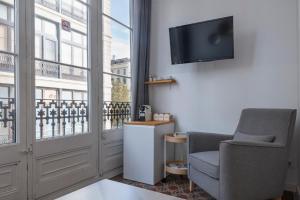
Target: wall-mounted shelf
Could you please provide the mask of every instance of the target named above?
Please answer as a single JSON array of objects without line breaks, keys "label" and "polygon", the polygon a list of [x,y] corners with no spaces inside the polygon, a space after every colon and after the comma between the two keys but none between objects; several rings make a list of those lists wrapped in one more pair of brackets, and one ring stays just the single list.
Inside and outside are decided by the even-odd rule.
[{"label": "wall-mounted shelf", "polygon": [[152,85],[167,84],[171,84],[176,83],[176,80],[174,79],[165,79],[163,80],[148,81],[144,83],[148,85]]}]

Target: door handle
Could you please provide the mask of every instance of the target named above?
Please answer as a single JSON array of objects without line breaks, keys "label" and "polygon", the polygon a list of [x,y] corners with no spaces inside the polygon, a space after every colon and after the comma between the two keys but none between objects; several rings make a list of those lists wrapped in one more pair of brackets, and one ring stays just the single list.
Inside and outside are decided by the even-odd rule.
[{"label": "door handle", "polygon": [[28,148],[22,150],[21,152],[26,154],[33,153],[33,151],[32,144],[30,144]]},{"label": "door handle", "polygon": [[20,152],[27,154],[29,153],[29,150],[28,149],[24,149]]}]

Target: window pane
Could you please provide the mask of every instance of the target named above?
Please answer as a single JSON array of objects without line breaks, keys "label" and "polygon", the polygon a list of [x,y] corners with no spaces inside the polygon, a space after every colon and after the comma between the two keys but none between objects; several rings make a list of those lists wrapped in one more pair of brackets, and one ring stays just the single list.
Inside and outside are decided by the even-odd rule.
[{"label": "window pane", "polygon": [[6,20],[7,20],[8,17],[7,6],[3,5],[0,4],[0,18]]},{"label": "window pane", "polygon": [[83,4],[76,0],[74,0],[73,3],[73,12],[74,12],[73,14],[77,17],[84,19],[86,16],[86,10],[84,5]]},{"label": "window pane", "polygon": [[66,100],[72,100],[72,91],[63,90],[61,94],[61,99]]},{"label": "window pane", "polygon": [[43,99],[49,100],[51,99],[52,101],[52,99],[56,100],[57,98],[57,90],[51,89],[43,89]]},{"label": "window pane", "polygon": [[72,11],[72,0],[61,0],[62,6],[62,12],[65,13],[63,12],[70,13],[71,15]]},{"label": "window pane", "polygon": [[71,46],[66,44],[62,43],[61,48],[61,61],[64,63],[68,64],[72,64],[72,50]]},{"label": "window pane", "polygon": [[62,6],[61,4],[62,9],[62,13],[65,15],[69,16],[81,22],[86,23],[87,15],[87,10],[86,5],[77,0],[61,0]]},{"label": "window pane", "polygon": [[38,99],[42,99],[42,89],[36,89],[35,92],[36,98]]},{"label": "window pane", "polygon": [[83,93],[81,92],[77,92],[75,91],[73,95],[74,95],[74,100],[78,101],[79,99],[79,101],[83,100]]},{"label": "window pane", "polygon": [[35,57],[38,58],[42,58],[42,44],[41,40],[42,40],[41,36],[37,35],[35,37]]},{"label": "window pane", "polygon": [[104,101],[124,102],[130,102],[131,100],[131,79],[112,75],[104,74],[104,78],[103,82],[104,88]]},{"label": "window pane", "polygon": [[[123,123],[130,120],[131,114],[130,115],[131,109],[131,93],[130,89],[131,87],[131,83],[130,79],[121,77],[104,74],[103,79],[104,91],[103,89],[104,95],[104,104],[103,111],[104,109],[103,118],[103,125],[104,129],[108,129],[122,127]],[[111,113],[115,113],[112,116]]]},{"label": "window pane", "polygon": [[117,20],[128,26],[130,26],[130,1],[132,0],[104,0],[103,3],[103,12],[108,15]]},{"label": "window pane", "polygon": [[44,42],[44,59],[54,61],[56,61],[56,53],[57,55],[56,50],[56,42],[54,41],[50,41],[52,40],[45,39]]},{"label": "window pane", "polygon": [[75,32],[73,32],[73,36],[72,40],[73,42],[78,44],[82,46],[83,44],[83,39],[82,34]]},{"label": "window pane", "polygon": [[7,87],[0,86],[0,98],[7,98],[9,93],[9,90],[8,92],[9,88]]},{"label": "window pane", "polygon": [[42,22],[39,18],[35,18],[35,32],[42,32]]},{"label": "window pane", "polygon": [[[74,0],[63,0],[59,1],[49,0],[43,0],[48,3],[62,2],[61,9],[61,13],[51,11],[41,8],[41,5],[35,7],[36,14],[42,17],[36,21],[36,38],[40,38],[40,42],[36,43],[36,55],[39,51],[39,47],[42,53],[41,60],[37,60],[35,65],[36,69],[35,86],[42,91],[36,94],[36,139],[42,139],[68,135],[74,135],[88,132],[89,128],[88,117],[88,99],[83,96],[88,93],[88,78],[89,69],[79,69],[78,66],[81,67],[85,66],[87,55],[86,37],[87,33],[87,6]],[[62,19],[69,20],[71,27],[70,31],[62,30],[61,24]],[[46,60],[56,61],[54,62],[47,62]],[[76,101],[73,99],[81,97]]]},{"label": "window pane", "polygon": [[13,28],[9,26],[4,25],[0,23],[0,49],[1,51],[14,52],[14,28]]},{"label": "window pane", "polygon": [[62,40],[69,41],[71,41],[71,32],[66,31],[62,30],[61,33]]},{"label": "window pane", "polygon": [[[0,53],[0,144],[15,143],[16,141],[16,116],[15,103],[16,103],[14,91],[15,81],[15,57],[11,55],[4,53]],[[10,0],[0,0],[0,50],[6,52],[15,52],[15,45],[14,32],[15,28],[14,21],[14,1]]]},{"label": "window pane", "polygon": [[44,19],[43,23],[44,21],[44,28],[43,32],[45,35],[54,36],[52,37],[57,38],[57,28],[55,24],[51,22],[45,21]]},{"label": "window pane", "polygon": [[58,8],[57,5],[57,0],[42,0],[44,1],[44,5],[48,7],[49,8],[56,10]]},{"label": "window pane", "polygon": [[105,17],[104,18],[104,28],[103,33],[104,53],[103,58],[104,56],[104,72],[108,72],[117,73],[121,75],[123,74],[118,73],[118,69],[125,69],[127,72],[128,76],[130,76],[130,70],[131,72],[130,65],[130,30],[120,25]]},{"label": "window pane", "polygon": [[75,47],[73,49],[73,64],[77,66],[83,66],[83,53],[82,49]]},{"label": "window pane", "polygon": [[[87,82],[87,70],[76,69],[72,67],[61,65],[58,66],[60,73],[55,78],[54,76],[50,77],[45,74],[36,77],[36,85],[39,87],[47,85],[53,88],[43,89],[43,99],[39,99],[36,95],[36,139],[42,139],[84,133],[88,132],[88,128],[89,126],[87,112],[88,114],[88,100],[74,101],[71,95],[68,91],[83,91],[87,93],[88,89]],[[44,67],[44,73],[49,73],[51,72],[49,67]],[[52,114],[54,117],[54,124],[50,123],[47,123],[46,119],[52,121]],[[63,91],[59,96],[59,91],[63,86]],[[81,120],[83,117],[83,122],[75,120],[79,117]],[[48,115],[43,115],[43,112],[48,113]],[[76,70],[79,70],[79,73],[75,74]],[[64,119],[66,124],[62,124]],[[58,121],[58,116],[60,117],[60,121]],[[70,117],[70,121],[66,120]],[[41,65],[46,65],[45,62]],[[48,110],[45,108],[50,107]]]}]

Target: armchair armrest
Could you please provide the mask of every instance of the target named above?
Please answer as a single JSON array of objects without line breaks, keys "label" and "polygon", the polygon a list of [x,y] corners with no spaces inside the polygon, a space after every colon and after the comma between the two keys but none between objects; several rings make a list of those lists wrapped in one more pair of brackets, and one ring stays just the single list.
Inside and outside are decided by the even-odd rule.
[{"label": "armchair armrest", "polygon": [[188,154],[194,153],[197,152],[210,151],[214,151],[219,150],[219,146],[221,141],[233,139],[233,135],[217,134],[213,133],[195,132],[190,132],[186,135],[188,135]]},{"label": "armchair armrest", "polygon": [[272,196],[275,198],[281,196],[288,166],[287,151],[285,147],[280,144],[273,143],[259,142],[222,141],[220,145],[220,195],[224,200],[235,199],[241,199],[246,197],[250,197],[247,199],[266,199]]}]

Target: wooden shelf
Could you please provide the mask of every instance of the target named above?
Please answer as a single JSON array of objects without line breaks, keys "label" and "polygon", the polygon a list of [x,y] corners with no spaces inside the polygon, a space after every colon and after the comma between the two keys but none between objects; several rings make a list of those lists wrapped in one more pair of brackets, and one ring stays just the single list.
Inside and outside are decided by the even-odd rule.
[{"label": "wooden shelf", "polygon": [[125,125],[138,125],[153,126],[163,125],[165,124],[174,123],[174,120],[170,120],[172,121],[136,121],[126,122]]},{"label": "wooden shelf", "polygon": [[165,170],[166,170],[167,173],[179,175],[187,175],[187,167],[170,167],[169,164],[184,164],[187,162],[185,161],[167,161]]},{"label": "wooden shelf", "polygon": [[163,80],[148,81],[144,83],[148,85],[152,85],[167,84],[171,84],[176,83],[176,80],[172,79],[165,79]]}]

